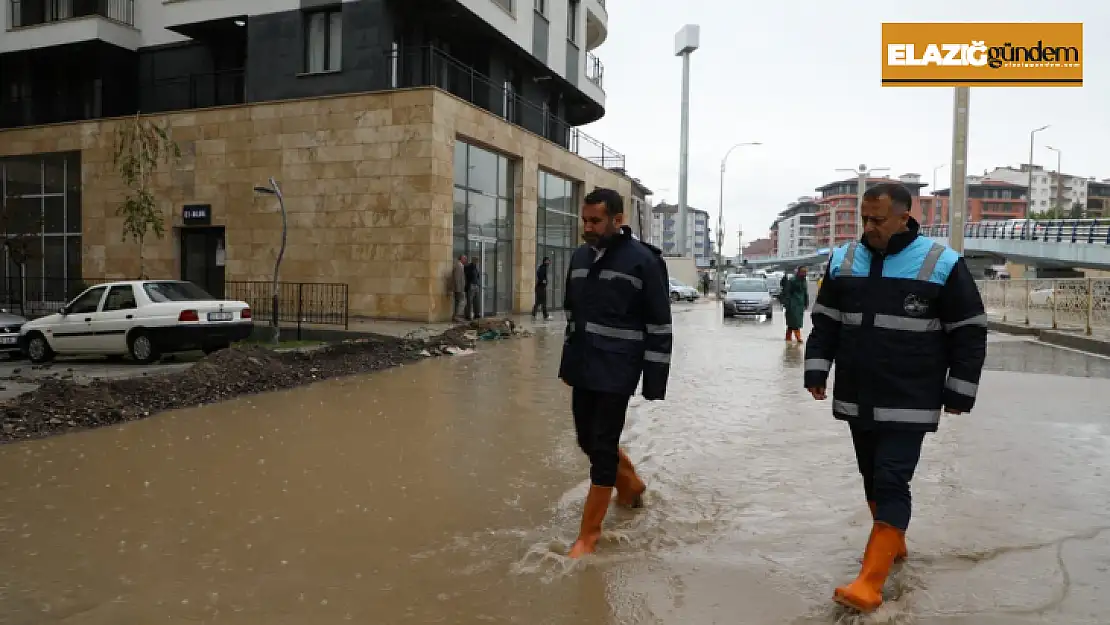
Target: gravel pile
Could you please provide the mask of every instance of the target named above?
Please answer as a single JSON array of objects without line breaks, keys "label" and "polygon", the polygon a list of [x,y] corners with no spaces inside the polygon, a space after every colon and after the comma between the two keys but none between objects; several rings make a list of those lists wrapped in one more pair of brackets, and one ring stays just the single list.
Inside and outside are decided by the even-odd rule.
[{"label": "gravel pile", "polygon": [[[0,407],[0,442],[17,441],[132,421],[164,411],[212,403],[240,396],[295,387],[321,380],[381,370],[473,347],[488,321],[453,327],[444,333],[422,338],[377,336],[336,343],[318,349],[280,352],[257,346],[238,346],[211,354],[185,371],[115,380],[95,380],[86,384],[65,378],[45,378],[37,390],[24,394]],[[507,337],[517,332],[510,322],[502,320],[497,327],[508,328]]]}]

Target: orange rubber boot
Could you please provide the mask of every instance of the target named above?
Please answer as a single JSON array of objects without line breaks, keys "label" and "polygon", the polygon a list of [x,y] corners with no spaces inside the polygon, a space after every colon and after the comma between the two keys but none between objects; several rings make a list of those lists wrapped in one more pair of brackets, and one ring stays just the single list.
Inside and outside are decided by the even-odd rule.
[{"label": "orange rubber boot", "polygon": [[801,330],[795,330],[793,331],[794,337],[798,343],[802,343],[803,341],[800,331]]},{"label": "orange rubber boot", "polygon": [[876,521],[866,550],[860,572],[856,580],[849,585],[835,588],[833,600],[840,604],[865,613],[875,611],[882,603],[882,591],[902,539],[902,532],[890,525]]},{"label": "orange rubber boot", "polygon": [[646,486],[636,473],[634,466],[623,450],[619,450],[619,462],[616,486],[618,504],[635,509],[643,507],[642,495],[646,490]]},{"label": "orange rubber boot", "polygon": [[602,529],[602,523],[607,512],[609,503],[612,497],[613,488],[591,485],[584,507],[579,536],[568,554],[568,558],[575,559],[595,552],[597,543],[600,538]]},{"label": "orange rubber boot", "polygon": [[[895,562],[900,562],[904,560],[908,557],[908,552],[905,540],[904,534],[903,532],[900,547],[895,557]],[[870,510],[873,521],[876,515],[876,503],[873,501],[868,501],[868,506]]]}]

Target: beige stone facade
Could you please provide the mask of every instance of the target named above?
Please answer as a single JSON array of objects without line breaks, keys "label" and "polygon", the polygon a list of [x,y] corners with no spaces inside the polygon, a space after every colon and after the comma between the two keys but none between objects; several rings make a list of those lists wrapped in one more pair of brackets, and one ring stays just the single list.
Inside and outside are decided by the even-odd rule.
[{"label": "beige stone facade", "polygon": [[[582,189],[604,186],[616,189],[629,201],[631,182],[498,117],[434,88],[205,109],[153,116],[168,123],[184,156],[175,169],[156,173],[157,194],[167,222],[166,237],[146,242],[146,273],[154,278],[180,277],[179,238],[183,204],[210,204],[213,225],[226,227],[226,281],[270,280],[280,239],[281,217],[274,198],[255,194],[253,187],[277,178],[286,199],[290,231],[280,279],[289,282],[335,282],[349,284],[350,315],[426,321],[446,320],[452,312],[447,280],[452,266],[453,157],[456,137],[501,153],[515,161],[514,311],[530,310],[536,251],[537,180],[539,167],[579,182]],[[115,215],[123,188],[112,164],[116,119],[87,122],[0,131],[0,157],[80,150],[82,159],[82,248],[85,279],[130,278],[138,273],[137,246],[121,242],[122,220]]]}]

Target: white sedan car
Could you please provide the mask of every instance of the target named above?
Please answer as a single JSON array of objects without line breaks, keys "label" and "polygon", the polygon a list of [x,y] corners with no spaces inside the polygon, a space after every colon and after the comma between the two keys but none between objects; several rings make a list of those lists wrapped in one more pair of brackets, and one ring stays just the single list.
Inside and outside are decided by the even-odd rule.
[{"label": "white sedan car", "polygon": [[50,361],[55,355],[83,354],[129,355],[140,363],[154,362],[164,353],[201,349],[208,353],[227,347],[232,342],[248,338],[254,327],[248,303],[240,301],[218,300],[191,282],[177,281],[126,281],[96,285],[83,292],[56,313],[25,323],[20,329],[21,347],[32,361],[38,363]]}]

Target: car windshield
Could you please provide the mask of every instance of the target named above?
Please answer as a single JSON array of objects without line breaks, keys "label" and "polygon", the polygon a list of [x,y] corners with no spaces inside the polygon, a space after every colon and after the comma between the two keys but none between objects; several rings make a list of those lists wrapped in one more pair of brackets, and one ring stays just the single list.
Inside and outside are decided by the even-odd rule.
[{"label": "car windshield", "polygon": [[765,281],[756,279],[738,279],[732,281],[729,285],[729,292],[766,292],[768,289]]},{"label": "car windshield", "polygon": [[213,296],[191,282],[171,281],[163,282],[148,282],[143,284],[144,290],[152,302],[158,303],[184,301],[206,301],[215,300]]}]

